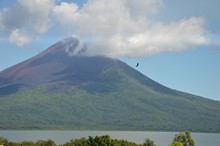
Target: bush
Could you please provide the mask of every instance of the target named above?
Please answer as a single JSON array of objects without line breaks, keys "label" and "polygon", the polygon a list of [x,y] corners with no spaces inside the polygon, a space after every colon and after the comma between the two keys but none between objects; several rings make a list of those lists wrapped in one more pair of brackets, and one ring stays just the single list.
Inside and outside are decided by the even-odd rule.
[{"label": "bush", "polygon": [[[94,136],[96,137],[89,136],[87,139],[83,137],[83,138],[80,139],[70,140],[70,142],[66,142],[65,144],[59,146],[156,146],[153,141],[149,140],[151,139],[146,139],[144,143],[142,144],[137,144],[133,142],[130,142],[126,140],[119,140],[110,138],[110,136],[109,135],[106,135],[102,136]],[[36,142],[28,141],[18,142],[20,143],[12,142],[8,141],[6,138],[0,137],[0,146],[56,146],[55,142],[52,140],[40,140]],[[175,136],[172,143],[168,146],[194,146],[194,140],[192,139],[189,131],[185,131],[185,133],[180,133]]]},{"label": "bush", "polygon": [[6,138],[0,137],[0,145],[3,145],[4,146],[8,144],[8,140]]},{"label": "bush", "polygon": [[191,136],[190,131],[186,130],[188,131],[185,131],[185,135],[184,133],[179,133],[178,136],[177,134],[173,140],[172,144],[169,146],[194,146],[194,141]]}]

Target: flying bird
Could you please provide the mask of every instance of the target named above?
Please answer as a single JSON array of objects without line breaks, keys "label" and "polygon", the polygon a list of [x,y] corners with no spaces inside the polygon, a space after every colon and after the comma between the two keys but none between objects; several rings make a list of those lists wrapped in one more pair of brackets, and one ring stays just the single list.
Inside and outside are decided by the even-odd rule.
[{"label": "flying bird", "polygon": [[139,65],[139,63],[137,63],[136,67],[140,66]]}]

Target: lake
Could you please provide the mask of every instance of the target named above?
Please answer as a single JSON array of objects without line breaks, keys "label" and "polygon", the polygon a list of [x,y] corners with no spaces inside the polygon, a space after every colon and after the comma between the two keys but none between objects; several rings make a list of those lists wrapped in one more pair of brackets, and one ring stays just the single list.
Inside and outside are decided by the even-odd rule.
[{"label": "lake", "polygon": [[[123,139],[137,143],[141,143],[140,144],[144,142],[146,138],[149,138],[154,141],[157,146],[168,146],[172,141],[172,139],[176,136],[174,135],[180,133],[178,132],[156,132],[134,131],[44,131],[40,130],[36,131],[29,130],[25,131],[25,130],[12,131],[8,130],[10,131],[0,131],[0,136],[6,138],[11,141],[18,142],[26,140],[32,141],[43,140],[52,139],[57,145],[62,144],[73,139],[91,136],[102,135],[108,135],[112,138],[117,139]],[[218,146],[220,143],[220,133],[191,133],[191,135],[195,142],[195,146]]]}]

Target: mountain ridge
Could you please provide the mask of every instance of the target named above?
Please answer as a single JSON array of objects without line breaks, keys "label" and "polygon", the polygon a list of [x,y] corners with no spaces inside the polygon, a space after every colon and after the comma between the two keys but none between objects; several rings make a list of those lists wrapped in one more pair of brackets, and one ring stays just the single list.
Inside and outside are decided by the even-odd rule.
[{"label": "mountain ridge", "polygon": [[0,115],[1,119],[0,124],[0,129],[48,129],[99,130],[135,130],[178,131],[187,130],[205,132],[220,132],[220,102],[171,89],[156,82],[130,67],[125,63],[119,60],[101,56],[86,56],[82,54],[86,47],[80,44],[76,38],[68,38],[58,42],[39,54],[4,71],[0,72]]}]

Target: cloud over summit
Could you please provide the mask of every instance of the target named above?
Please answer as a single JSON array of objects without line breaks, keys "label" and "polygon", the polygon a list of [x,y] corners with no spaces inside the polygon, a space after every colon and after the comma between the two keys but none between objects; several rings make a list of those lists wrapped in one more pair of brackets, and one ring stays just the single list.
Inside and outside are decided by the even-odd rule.
[{"label": "cloud over summit", "polygon": [[[205,20],[201,17],[184,18],[175,22],[167,23],[151,21],[150,16],[157,15],[165,5],[163,0],[110,0],[89,0],[81,7],[74,3],[61,2],[60,4],[56,4],[55,1],[49,0],[44,1],[36,0],[31,0],[27,1],[23,0],[18,0],[16,5],[12,8],[4,10],[0,12],[0,20],[9,35],[11,41],[17,43],[18,46],[23,46],[30,42],[32,38],[38,37],[50,30],[50,26],[54,25],[60,29],[65,30],[67,29],[77,36],[87,44],[88,48],[85,53],[88,55],[105,55],[115,57],[120,56],[139,57],[167,51],[179,51],[187,49],[190,49],[199,45],[205,45],[210,43],[205,26]],[[22,15],[23,21],[17,19]],[[17,35],[20,35],[22,39],[17,39]],[[16,12],[16,14],[12,16],[12,12]]]}]

